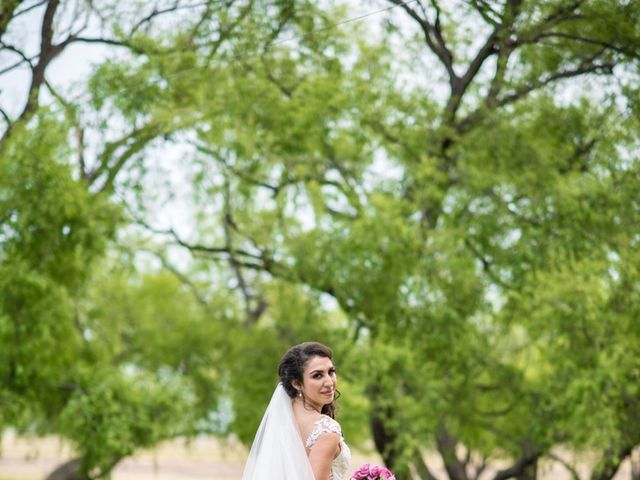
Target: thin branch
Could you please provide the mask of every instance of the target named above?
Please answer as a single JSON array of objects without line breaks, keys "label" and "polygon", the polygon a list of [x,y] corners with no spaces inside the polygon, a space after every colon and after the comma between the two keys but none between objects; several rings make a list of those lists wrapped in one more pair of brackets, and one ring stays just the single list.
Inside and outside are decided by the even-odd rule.
[{"label": "thin branch", "polygon": [[[580,6],[584,0],[574,0],[574,3],[564,4],[560,3],[558,10],[552,12],[539,22],[528,29],[532,32],[543,32],[549,28],[553,27],[565,22],[579,20],[584,18],[582,14],[574,13]],[[537,34],[522,34],[518,40],[518,44],[529,43],[535,40]]]},{"label": "thin branch", "polygon": [[9,116],[6,112],[1,106],[0,108],[0,114],[3,118],[5,122],[7,125],[7,129],[10,129],[12,126],[12,122]]},{"label": "thin branch", "polygon": [[27,63],[33,71],[34,66],[32,61],[40,56],[36,55],[30,58],[25,55],[22,51],[15,47],[11,45],[0,42],[0,50],[7,50],[12,52],[16,54],[21,57],[21,61],[16,65],[7,69],[6,67],[0,74],[4,73],[10,69],[14,68],[18,65],[23,63]]},{"label": "thin branch", "polygon": [[580,35],[561,32],[545,32],[540,34],[535,38],[538,40],[548,38],[561,38],[599,46],[623,55],[636,59],[640,59],[640,52],[628,49],[621,46],[618,46],[604,40],[586,37]]},{"label": "thin branch", "polygon": [[480,0],[471,0],[470,3],[478,12],[486,22],[494,26],[496,26],[500,23],[498,19],[500,18],[499,13],[494,10],[486,1]]},{"label": "thin branch", "polygon": [[389,1],[405,10],[408,15],[416,21],[422,30],[427,44],[432,51],[436,54],[448,73],[450,84],[453,90],[455,83],[459,80],[453,68],[453,57],[452,53],[443,42],[441,34],[436,31],[436,27],[429,22],[426,18],[422,18],[418,13],[408,5],[409,2],[398,0],[389,0]]},{"label": "thin branch", "polygon": [[378,118],[374,119],[364,120],[364,124],[369,126],[376,132],[383,136],[388,142],[396,144],[403,148],[406,152],[414,161],[419,162],[420,156],[417,151],[416,151],[401,138],[391,133],[386,127]]},{"label": "thin branch", "polygon": [[[136,223],[154,234],[171,236],[177,245],[181,246],[190,251],[195,252],[205,253],[213,255],[223,254],[228,255],[230,250],[227,246],[221,247],[214,247],[190,243],[180,237],[176,231],[172,228],[165,230],[158,229],[151,226],[143,220],[134,216],[134,219]],[[264,260],[261,256],[252,253],[242,249],[235,249],[234,251],[236,255],[240,255],[252,260]]]},{"label": "thin branch", "polygon": [[230,164],[216,152],[205,146],[194,141],[191,141],[190,144],[194,146],[196,150],[209,156],[217,160],[231,173],[240,179],[254,186],[265,188],[273,192],[273,196],[276,197],[283,188],[293,183],[291,181],[276,185],[269,184],[268,182],[257,179],[236,168]]},{"label": "thin branch", "polygon": [[466,117],[456,123],[456,131],[461,134],[466,133],[481,121],[488,111],[494,110],[512,103],[524,98],[530,93],[560,80],[572,78],[588,74],[611,74],[616,64],[612,62],[598,63],[592,63],[602,50],[577,67],[572,69],[562,70],[551,74],[544,78],[540,78],[521,86],[511,93],[500,98],[492,99],[491,103],[486,103],[466,116]]},{"label": "thin branch", "polygon": [[25,57],[18,61],[12,65],[4,68],[5,69],[0,70],[0,75],[2,75],[20,66],[25,63],[28,63],[30,68],[33,69],[32,60],[38,58],[37,54],[36,56],[29,58]]},{"label": "thin branch", "polygon": [[153,139],[161,133],[162,133],[163,129],[160,125],[156,125],[150,129],[134,141],[129,147],[114,163],[108,170],[106,178],[99,191],[106,192],[112,189],[115,180],[119,172],[123,169],[126,164],[134,155],[138,153]]},{"label": "thin branch", "polygon": [[55,46],[60,49],[65,48],[69,45],[75,43],[101,44],[125,48],[139,54],[145,53],[145,51],[137,47],[132,43],[127,41],[100,37],[82,37],[76,34],[74,34]]},{"label": "thin branch", "polygon": [[198,302],[207,310],[211,307],[209,303],[199,290],[199,289],[188,276],[183,273],[168,260],[165,255],[164,255],[159,252],[152,249],[144,249],[144,248],[139,250],[141,251],[149,253],[155,256],[161,263],[164,268],[172,274],[184,285],[190,290]]},{"label": "thin branch", "polygon": [[45,85],[53,97],[56,98],[63,107],[67,116],[71,121],[75,129],[76,145],[76,149],[81,178],[87,179],[87,175],[84,148],[84,130],[78,120],[75,107],[63,98],[62,95],[57,92],[49,82],[45,80]]},{"label": "thin branch", "polygon": [[225,175],[224,190],[224,200],[223,227],[225,238],[226,247],[229,253],[229,264],[237,279],[239,288],[244,298],[247,320],[253,317],[251,305],[254,295],[249,289],[240,265],[235,256],[234,250],[232,230],[236,230],[237,228],[233,219],[230,200],[230,187],[228,178]]},{"label": "thin branch", "polygon": [[579,475],[576,469],[570,464],[566,461],[560,457],[550,452],[547,455],[547,457],[561,464],[565,468],[567,469],[571,476],[573,480],[581,480]]},{"label": "thin branch", "polygon": [[497,102],[497,106],[503,106],[516,101],[522,98],[533,91],[548,85],[558,80],[570,78],[590,73],[603,73],[610,74],[615,66],[615,63],[604,63],[600,64],[592,63],[582,63],[579,67],[572,69],[559,71],[545,78],[538,79],[521,87],[511,94],[504,97]]},{"label": "thin branch", "polygon": [[174,12],[180,10],[189,9],[204,6],[208,7],[211,2],[209,1],[202,2],[188,5],[179,5],[179,2],[177,2],[171,7],[160,9],[155,8],[151,13],[136,23],[129,33],[129,36],[132,37],[142,26],[151,22],[155,18],[161,15],[168,13]]},{"label": "thin branch", "polygon": [[[104,174],[106,174],[106,178],[99,191],[108,191],[112,186],[116,176],[129,160],[134,155],[143,149],[149,142],[162,133],[168,133],[168,127],[161,122],[151,121],[143,126],[138,128],[121,138],[112,142],[107,143],[103,151],[99,157],[99,165],[86,175],[86,180],[91,184]],[[125,148],[124,152],[120,156],[116,156],[116,151],[121,148]]]},{"label": "thin branch", "polygon": [[254,6],[254,0],[250,0],[233,21],[225,28],[221,29],[217,39],[212,43],[212,47],[207,57],[207,61],[210,62],[213,57],[217,52],[227,38],[232,34],[235,29],[249,14],[252,10]]},{"label": "thin branch", "polygon": [[479,480],[480,477],[487,467],[488,465],[487,457],[483,456],[479,465],[475,466],[474,467],[475,471],[474,473],[473,480]]},{"label": "thin branch", "polygon": [[22,10],[17,12],[13,15],[12,14],[12,19],[14,19],[26,13],[42,6],[48,2],[48,0],[42,0],[28,7],[27,7]]},{"label": "thin branch", "polygon": [[513,287],[504,282],[493,270],[493,266],[492,262],[485,257],[473,243],[468,237],[464,241],[465,244],[474,257],[482,263],[483,270],[488,277],[495,283],[503,288],[507,290],[512,290]]}]

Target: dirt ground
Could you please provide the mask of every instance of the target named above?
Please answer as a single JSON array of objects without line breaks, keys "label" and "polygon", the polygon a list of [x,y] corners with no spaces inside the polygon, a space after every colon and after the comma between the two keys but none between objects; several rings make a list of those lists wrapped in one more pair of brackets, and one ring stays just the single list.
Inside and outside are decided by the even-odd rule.
[{"label": "dirt ground", "polygon": [[[151,451],[142,452],[120,463],[113,473],[111,480],[240,480],[247,451],[244,447],[235,442],[224,442],[211,438],[202,438],[186,442],[179,440],[165,443]],[[72,453],[68,445],[54,438],[36,438],[18,437],[8,432],[0,441],[0,480],[41,480],[64,460],[70,458]],[[540,465],[539,480],[560,480],[571,479],[571,475],[559,464],[544,464]],[[373,452],[354,452],[351,464],[353,470],[364,463],[381,463],[379,457]],[[446,478],[437,457],[429,457],[428,462],[438,478]],[[613,480],[627,480],[631,479],[629,462],[626,462]],[[584,479],[588,478],[588,468],[579,468],[580,477]],[[492,472],[488,472],[480,478],[489,478]]]},{"label": "dirt ground", "polygon": [[[244,447],[234,442],[224,442],[211,438],[201,438],[189,442],[177,441],[165,443],[152,451],[142,452],[120,463],[113,473],[112,480],[236,480],[241,478],[244,461],[248,452]],[[69,446],[53,438],[42,439],[19,437],[6,433],[1,443],[0,458],[0,480],[41,480],[65,459],[72,457]],[[355,453],[352,462],[353,469],[365,462],[380,463],[379,456]]]}]

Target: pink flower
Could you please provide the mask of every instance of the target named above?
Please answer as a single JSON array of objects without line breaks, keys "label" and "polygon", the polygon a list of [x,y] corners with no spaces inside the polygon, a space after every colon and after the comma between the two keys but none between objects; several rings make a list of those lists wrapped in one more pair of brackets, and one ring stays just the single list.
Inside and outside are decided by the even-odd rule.
[{"label": "pink flower", "polygon": [[363,464],[353,475],[351,480],[396,480],[392,472],[386,468],[382,466],[377,465]]}]

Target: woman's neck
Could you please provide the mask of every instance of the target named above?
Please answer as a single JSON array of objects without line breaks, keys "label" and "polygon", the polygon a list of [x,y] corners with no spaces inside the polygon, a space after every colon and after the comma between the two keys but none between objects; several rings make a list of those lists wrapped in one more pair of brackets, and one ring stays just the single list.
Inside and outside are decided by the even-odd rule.
[{"label": "woman's neck", "polygon": [[300,397],[296,397],[293,401],[294,405],[296,405],[300,408],[308,412],[321,413],[323,405],[319,404],[315,404],[311,402],[306,401]]}]

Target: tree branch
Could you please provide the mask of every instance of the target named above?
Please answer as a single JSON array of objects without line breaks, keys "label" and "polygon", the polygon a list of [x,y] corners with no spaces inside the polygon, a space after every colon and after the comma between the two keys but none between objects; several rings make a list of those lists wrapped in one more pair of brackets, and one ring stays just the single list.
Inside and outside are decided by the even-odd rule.
[{"label": "tree branch", "polygon": [[25,0],[3,0],[0,4],[0,38],[2,38],[7,29],[10,22],[16,16],[14,13],[19,6]]},{"label": "tree branch", "polygon": [[142,135],[133,141],[133,142],[107,170],[107,176],[99,191],[104,192],[111,190],[116,177],[120,171],[133,156],[144,148],[152,139],[161,134],[164,130],[161,124],[157,124],[152,126]]},{"label": "tree branch", "polygon": [[581,480],[579,475],[576,469],[566,461],[560,457],[550,452],[546,455],[551,459],[561,464],[570,473],[572,480]]},{"label": "tree branch", "polygon": [[640,52],[628,49],[622,46],[618,46],[607,41],[595,38],[591,38],[575,34],[560,32],[544,32],[539,34],[536,38],[538,40],[549,38],[560,38],[570,40],[574,40],[578,42],[590,44],[606,48],[608,50],[613,51],[637,60],[640,59]]},{"label": "tree branch", "polygon": [[22,51],[15,47],[11,45],[5,44],[4,42],[0,42],[0,50],[7,50],[21,57],[21,61],[12,66],[4,69],[0,72],[1,75],[14,68],[15,68],[23,63],[27,63],[33,71],[34,66],[32,61],[40,56],[36,55],[30,58],[25,55]]},{"label": "tree branch", "polygon": [[55,47],[60,48],[65,48],[69,45],[75,43],[84,43],[93,44],[95,43],[113,46],[126,48],[136,53],[146,53],[130,42],[122,40],[113,39],[98,37],[83,37],[76,34],[72,34]]},{"label": "tree branch", "polygon": [[19,116],[20,120],[28,117],[37,109],[39,92],[45,78],[45,71],[50,62],[63,50],[58,48],[52,44],[53,32],[53,21],[59,4],[59,0],[50,0],[47,5],[41,28],[41,36],[39,60],[37,65],[32,70],[32,80],[28,91],[27,102],[22,112]]},{"label": "tree branch", "polygon": [[365,119],[363,123],[372,128],[373,131],[381,135],[386,140],[389,142],[400,146],[414,161],[419,162],[420,156],[414,149],[399,137],[391,133],[381,121],[377,118],[373,119]]},{"label": "tree branch", "polygon": [[558,3],[559,8],[556,11],[552,12],[539,22],[529,27],[531,33],[523,32],[520,34],[517,41],[518,45],[535,41],[537,35],[552,27],[568,21],[580,20],[583,16],[574,12],[582,4],[584,0],[575,0],[571,3],[567,4]]},{"label": "tree branch", "polygon": [[456,449],[457,441],[448,431],[443,421],[441,421],[436,434],[436,444],[445,466],[448,475],[451,480],[469,480],[463,463],[457,458]]},{"label": "tree branch", "polygon": [[453,68],[453,55],[444,42],[441,34],[436,27],[429,22],[426,18],[422,18],[418,13],[407,4],[410,3],[402,0],[388,0],[392,3],[399,6],[406,11],[408,15],[416,21],[422,30],[424,35],[425,40],[430,49],[435,53],[445,68],[449,76],[449,80],[452,91],[455,89],[455,84],[459,79]]},{"label": "tree branch", "polygon": [[[147,124],[134,130],[128,134],[117,140],[107,143],[103,151],[99,156],[99,162],[98,166],[86,174],[85,179],[90,184],[95,183],[101,176],[105,175],[106,177],[102,185],[98,190],[103,192],[111,189],[116,177],[120,171],[133,156],[140,151],[152,140],[160,135],[166,135],[171,132],[175,131],[178,127],[174,125],[168,125],[161,121],[151,120]],[[120,148],[125,150],[119,155],[115,154]]]},{"label": "tree branch", "polygon": [[[40,1],[15,13],[12,17],[12,19],[14,19],[28,12],[38,8],[42,6],[48,2],[48,0],[40,0]],[[23,2],[18,2],[21,3]]]},{"label": "tree branch", "polygon": [[420,479],[425,480],[440,480],[433,473],[429,468],[422,455],[419,449],[416,449],[414,457],[413,462],[412,462],[417,472]]},{"label": "tree branch", "polygon": [[590,73],[605,73],[610,74],[615,66],[613,62],[599,64],[593,63],[582,63],[579,67],[572,69],[559,71],[544,78],[540,78],[521,87],[511,94],[504,97],[497,102],[497,106],[503,106],[516,101],[524,97],[533,91],[541,88],[561,79],[571,78]]},{"label": "tree branch", "polygon": [[474,475],[472,480],[479,480],[480,477],[487,467],[488,465],[487,458],[483,456],[481,460],[479,465],[475,466],[474,467],[475,470]]},{"label": "tree branch", "polygon": [[154,8],[151,13],[136,23],[129,33],[129,36],[132,37],[143,25],[148,24],[155,18],[161,15],[168,13],[174,12],[180,10],[189,9],[204,6],[208,7],[211,2],[209,1],[203,1],[205,2],[196,3],[188,5],[181,5],[177,1],[173,6],[161,9]]},{"label": "tree branch", "polygon": [[257,295],[250,291],[246,280],[242,271],[240,262],[236,259],[234,250],[232,230],[236,230],[237,228],[233,218],[230,199],[231,195],[229,182],[225,175],[224,192],[224,202],[223,225],[226,247],[229,253],[229,264],[236,277],[241,292],[245,300],[246,322],[247,327],[254,325],[267,308],[267,302],[259,295],[257,306],[253,307],[252,304]]},{"label": "tree branch", "polygon": [[5,122],[7,125],[7,129],[10,129],[12,125],[12,122],[10,118],[4,109],[0,107],[0,114],[3,118]]},{"label": "tree branch", "polygon": [[596,63],[593,60],[603,52],[601,50],[589,59],[585,60],[576,68],[558,71],[548,75],[544,78],[539,78],[521,86],[511,93],[500,98],[496,98],[480,107],[472,112],[456,124],[456,129],[458,133],[462,134],[469,131],[480,122],[487,112],[515,102],[525,97],[530,93],[560,80],[572,78],[588,74],[611,74],[616,64],[612,62]]},{"label": "tree branch", "polygon": [[620,445],[615,448],[608,449],[603,453],[602,457],[592,472],[591,476],[591,480],[611,480],[615,475],[623,461],[630,455],[637,445],[637,442],[630,442],[625,445]]},{"label": "tree branch", "polygon": [[[228,246],[220,247],[214,247],[191,243],[180,237],[176,231],[172,228],[165,230],[158,229],[151,226],[143,220],[132,214],[136,224],[140,225],[146,230],[155,234],[162,235],[167,235],[173,238],[176,244],[192,252],[202,253],[214,255],[224,254],[229,255],[229,250]],[[235,249],[234,253],[252,260],[264,260],[261,256],[242,249]]]},{"label": "tree branch", "polygon": [[492,480],[506,480],[517,476],[526,470],[526,468],[536,463],[540,456],[541,452],[537,449],[525,449],[522,455],[512,466],[497,472]]},{"label": "tree branch", "polygon": [[482,0],[470,0],[469,4],[470,3],[478,12],[486,22],[494,26],[498,26],[500,23],[500,17],[499,13],[494,10],[486,1]]},{"label": "tree branch", "polygon": [[65,100],[53,87],[49,82],[45,80],[45,84],[48,90],[51,94],[62,106],[67,116],[73,125],[75,131],[76,149],[81,178],[86,179],[87,175],[84,151],[84,130],[78,120],[75,107]]},{"label": "tree branch", "polygon": [[493,270],[493,266],[490,260],[485,257],[473,243],[469,238],[465,238],[464,242],[467,247],[471,252],[475,258],[481,262],[484,271],[487,275],[494,283],[507,290],[511,290],[513,287],[505,283]]},{"label": "tree branch", "polygon": [[190,290],[198,302],[199,303],[208,310],[210,306],[209,302],[206,299],[201,293],[198,288],[190,278],[169,262],[165,255],[164,255],[159,252],[152,249],[144,248],[139,250],[154,255],[161,263],[164,268],[172,274],[184,285]]}]

